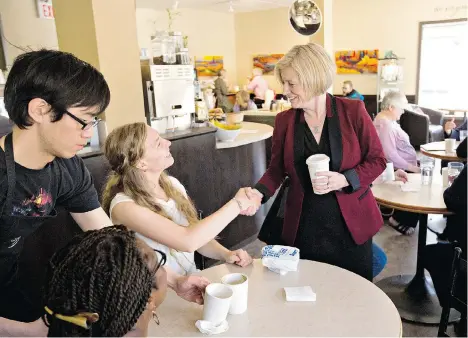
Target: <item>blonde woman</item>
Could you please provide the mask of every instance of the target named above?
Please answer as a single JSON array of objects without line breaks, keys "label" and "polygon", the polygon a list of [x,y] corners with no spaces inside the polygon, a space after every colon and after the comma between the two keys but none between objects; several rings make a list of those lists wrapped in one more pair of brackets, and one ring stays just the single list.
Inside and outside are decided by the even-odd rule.
[{"label": "blonde woman", "polygon": [[254,102],[250,99],[250,95],[248,91],[240,90],[236,95],[236,102],[233,108],[233,112],[239,112],[249,110],[257,110],[257,107]]},{"label": "blonde woman", "polygon": [[[276,242],[298,247],[301,251],[301,258],[325,262],[344,268],[371,280],[372,276],[372,238],[384,223],[370,186],[386,167],[386,160],[376,131],[362,101],[339,98],[326,93],[334,78],[335,63],[323,48],[316,43],[294,46],[275,67],[276,76],[283,85],[284,93],[290,100],[293,109],[279,113],[276,117],[272,140],[272,155],[268,169],[256,186],[265,201],[273,195],[287,175],[291,179],[286,203],[284,221],[281,237]],[[330,158],[329,171],[320,172],[320,178],[311,179],[305,161],[313,154],[325,154]]]},{"label": "blonde woman", "polygon": [[170,150],[171,142],[162,138],[156,131],[143,123],[135,123],[120,127],[112,131],[107,138],[104,151],[113,171],[107,183],[103,198],[103,209],[109,213],[113,224],[123,224],[132,230],[152,248],[164,252],[167,256],[167,266],[174,272],[185,276],[195,272],[194,251],[211,258],[239,265],[243,267],[251,263],[253,259],[243,250],[230,251],[213,239],[235,218],[240,214],[254,214],[260,203],[259,199],[249,199],[246,194],[246,189],[240,189],[235,196],[219,210],[203,220],[198,219],[196,210],[182,185],[176,178],[169,176],[164,171],[174,163]]}]

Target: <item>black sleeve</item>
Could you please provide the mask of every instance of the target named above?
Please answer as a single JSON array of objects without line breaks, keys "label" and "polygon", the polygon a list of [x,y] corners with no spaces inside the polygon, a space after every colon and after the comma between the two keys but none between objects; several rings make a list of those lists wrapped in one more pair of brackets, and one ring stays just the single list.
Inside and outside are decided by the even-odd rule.
[{"label": "black sleeve", "polygon": [[465,138],[459,145],[456,150],[457,156],[460,158],[467,158],[467,140],[468,138]]},{"label": "black sleeve", "polygon": [[100,205],[97,192],[94,186],[92,178],[82,159],[77,156],[70,159],[64,160],[61,172],[59,191],[60,193],[57,200],[57,204],[66,208],[69,212],[76,213],[82,213],[94,210],[100,207]]},{"label": "black sleeve", "polygon": [[342,190],[346,193],[352,193],[360,189],[360,182],[359,177],[355,169],[350,169],[348,170],[347,170],[342,173],[345,177],[347,180],[349,184],[350,185],[346,187]]},{"label": "black sleeve", "polygon": [[443,197],[444,197],[444,201],[448,209],[458,214],[466,214],[467,210],[467,170],[466,165],[462,171],[454,181],[450,187],[445,190]]}]

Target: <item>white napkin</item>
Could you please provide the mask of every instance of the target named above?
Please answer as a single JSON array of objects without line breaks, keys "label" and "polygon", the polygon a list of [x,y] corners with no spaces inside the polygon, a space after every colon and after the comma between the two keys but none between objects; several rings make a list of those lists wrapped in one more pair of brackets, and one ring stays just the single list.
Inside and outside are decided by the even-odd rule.
[{"label": "white napkin", "polygon": [[419,192],[421,188],[421,183],[419,182],[408,182],[402,185],[401,186],[401,190],[405,192]]},{"label": "white napkin", "polygon": [[215,325],[211,322],[210,321],[198,320],[195,324],[195,325],[201,333],[209,335],[218,334],[226,332],[229,328],[229,323],[225,320],[219,324]]},{"label": "white napkin", "polygon": [[287,301],[316,301],[316,294],[315,294],[310,286],[305,286],[301,287],[284,287],[285,292]]}]

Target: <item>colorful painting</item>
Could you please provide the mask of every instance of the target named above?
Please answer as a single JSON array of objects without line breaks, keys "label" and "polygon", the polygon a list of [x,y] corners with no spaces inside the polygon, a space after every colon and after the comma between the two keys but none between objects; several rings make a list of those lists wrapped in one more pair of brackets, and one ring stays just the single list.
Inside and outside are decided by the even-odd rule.
[{"label": "colorful painting", "polygon": [[201,58],[195,58],[195,66],[197,73],[199,77],[208,77],[217,76],[218,72],[223,69],[223,56],[205,56]]},{"label": "colorful painting", "polygon": [[263,70],[263,74],[266,75],[272,75],[274,70],[275,66],[278,62],[284,55],[285,54],[267,54],[265,55],[257,55],[253,57],[253,64],[254,68],[259,68]]},{"label": "colorful painting", "polygon": [[364,74],[377,73],[378,57],[378,50],[355,50],[351,51],[339,51],[335,52],[335,61],[337,68],[337,74]]}]

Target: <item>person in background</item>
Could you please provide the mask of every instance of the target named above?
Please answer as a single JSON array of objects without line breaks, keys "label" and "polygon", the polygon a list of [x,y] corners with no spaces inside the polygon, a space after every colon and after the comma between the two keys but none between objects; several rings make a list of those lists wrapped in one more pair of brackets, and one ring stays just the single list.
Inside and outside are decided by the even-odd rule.
[{"label": "person in background", "polygon": [[466,131],[467,129],[467,119],[465,119],[463,123],[457,127],[455,123],[453,117],[452,119],[444,123],[444,130],[445,138],[452,138],[458,140],[456,141],[460,141],[460,131]]},{"label": "person in background", "polygon": [[[450,187],[445,190],[443,197],[448,210],[454,213],[447,216],[447,224],[444,233],[444,237],[448,240],[439,242],[425,247],[423,257],[423,263],[425,268],[429,271],[441,306],[444,307],[449,300],[450,280],[454,250],[455,246],[460,247],[462,251],[462,258],[466,259],[467,255],[467,168],[465,164],[464,169],[454,181]],[[458,336],[466,337],[467,333],[467,320],[466,312],[459,322],[455,326],[455,330]],[[466,292],[467,286],[467,278],[466,274],[459,274],[457,290]],[[465,139],[457,149],[457,156],[466,155],[467,139]]]},{"label": "person in background", "polygon": [[[291,181],[287,198],[282,233],[276,242],[299,248],[303,259],[314,260],[338,266],[371,280],[373,275],[372,256],[372,238],[384,223],[370,186],[386,167],[386,160],[375,129],[362,101],[342,99],[325,93],[331,85],[336,71],[334,62],[321,45],[312,43],[293,47],[276,65],[275,73],[291,103],[292,109],[277,114],[272,139],[272,157],[267,170],[255,187],[263,202],[272,197],[287,175]],[[330,171],[320,172],[320,178],[311,179],[306,163],[307,158],[314,154],[324,154],[331,158],[329,165]]]},{"label": "person in background", "polygon": [[265,101],[265,94],[268,89],[268,84],[267,82],[262,75],[263,75],[263,73],[262,69],[258,68],[254,68],[252,72],[253,77],[251,79],[249,78],[250,83],[246,86],[248,91],[253,91],[254,95],[255,95],[254,100],[255,104],[257,104],[262,105]]},{"label": "person in background", "polygon": [[353,88],[353,84],[352,81],[346,80],[348,81],[344,81],[343,84],[342,91],[343,89],[343,94],[346,98],[353,99],[357,99],[362,101],[364,100],[364,96],[362,95]]},{"label": "person in background", "polygon": [[248,91],[240,90],[236,95],[236,102],[233,108],[233,112],[239,112],[249,110],[257,110],[257,105],[250,99],[250,95]]},{"label": "person in background", "polygon": [[[381,104],[381,111],[376,117],[373,122],[383,148],[387,161],[393,163],[395,169],[401,169],[408,172],[419,173],[420,169],[418,163],[416,151],[410,143],[409,136],[400,126],[397,122],[404,111],[404,107],[409,103],[402,92],[390,91],[384,97]],[[419,218],[418,214],[404,211],[395,210],[389,221],[389,225],[399,232],[405,235],[409,235],[413,234],[417,225]]]},{"label": "person in background", "polygon": [[227,96],[229,93],[226,81],[227,81],[227,72],[224,68],[218,72],[218,78],[214,81],[215,87],[214,91],[216,98],[216,107],[221,108],[224,113],[228,113],[232,111],[233,104],[229,100]]},{"label": "person in background", "polygon": [[244,267],[252,262],[252,258],[242,249],[230,251],[213,239],[235,218],[240,214],[253,214],[260,205],[260,199],[249,200],[244,189],[240,189],[235,196],[218,211],[202,220],[198,220],[198,214],[184,187],[175,177],[169,176],[164,171],[175,163],[169,149],[171,142],[162,138],[156,130],[143,123],[133,123],[115,129],[107,136],[104,151],[113,171],[108,181],[103,194],[103,207],[115,224],[125,224],[128,228],[137,232],[137,237],[142,239],[151,247],[165,253],[168,258],[168,270],[180,275],[189,275],[197,271],[194,259],[194,250],[210,258],[238,265]]}]

